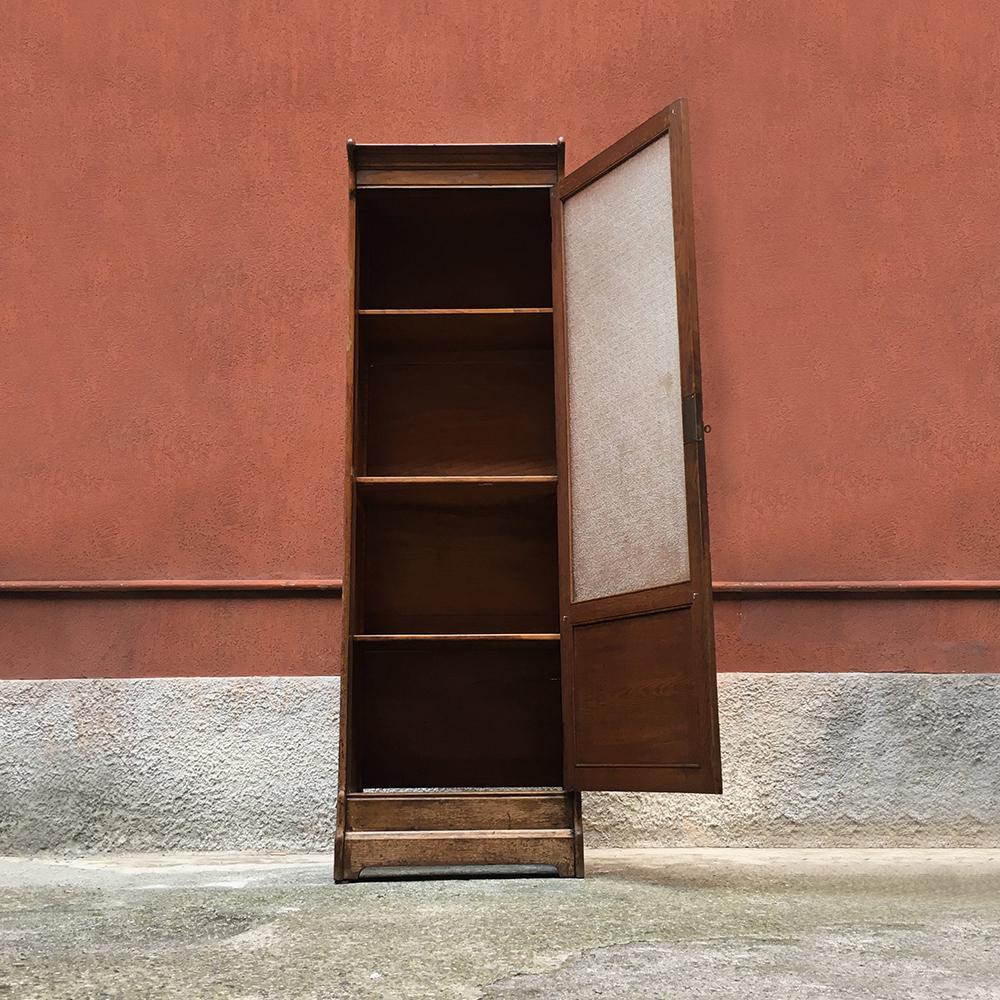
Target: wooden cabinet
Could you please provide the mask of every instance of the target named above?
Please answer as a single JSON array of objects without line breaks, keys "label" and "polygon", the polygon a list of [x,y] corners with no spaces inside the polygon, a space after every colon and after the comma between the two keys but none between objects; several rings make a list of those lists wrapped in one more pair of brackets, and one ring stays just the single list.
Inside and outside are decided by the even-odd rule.
[{"label": "wooden cabinet", "polygon": [[338,881],[391,868],[491,864],[542,866],[561,875],[582,875],[581,790],[720,792],[720,777],[690,180],[684,102],[676,102],[575,172],[563,175],[563,145],[429,146],[349,145],[354,273],[348,429],[345,637],[336,863]]}]

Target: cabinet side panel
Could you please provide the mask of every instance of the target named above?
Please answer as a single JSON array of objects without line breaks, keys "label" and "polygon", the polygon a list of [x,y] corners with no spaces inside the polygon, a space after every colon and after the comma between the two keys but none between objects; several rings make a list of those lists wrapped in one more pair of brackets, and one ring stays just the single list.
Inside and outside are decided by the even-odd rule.
[{"label": "cabinet side panel", "polygon": [[356,348],[357,332],[356,326],[357,242],[355,188],[356,169],[353,142],[348,142],[348,153],[350,176],[348,219],[348,324],[345,401],[345,451],[344,474],[345,506],[344,534],[345,557],[342,602],[343,626],[343,651],[340,695],[338,793],[335,839],[335,881],[342,881],[345,876],[344,866],[347,804],[347,793],[355,789],[354,764],[351,743],[351,681],[354,626],[353,607],[355,588],[354,571],[356,539],[355,496],[354,474],[360,429],[358,424],[356,394],[358,361]]}]

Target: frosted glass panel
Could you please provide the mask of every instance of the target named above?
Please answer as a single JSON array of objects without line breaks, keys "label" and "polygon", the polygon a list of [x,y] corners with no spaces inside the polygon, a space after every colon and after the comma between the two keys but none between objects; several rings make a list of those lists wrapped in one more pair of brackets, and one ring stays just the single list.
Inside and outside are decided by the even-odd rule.
[{"label": "frosted glass panel", "polygon": [[690,578],[687,530],[679,347],[668,136],[663,136],[565,201],[564,215],[567,345],[569,401],[573,600],[580,601],[682,582]]}]

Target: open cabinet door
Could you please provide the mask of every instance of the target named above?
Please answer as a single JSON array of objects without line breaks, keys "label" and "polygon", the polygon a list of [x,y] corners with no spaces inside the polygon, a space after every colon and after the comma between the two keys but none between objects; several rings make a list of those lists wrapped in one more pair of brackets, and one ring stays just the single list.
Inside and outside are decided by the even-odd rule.
[{"label": "open cabinet door", "polygon": [[679,100],[559,182],[553,194],[561,614],[565,788],[573,790],[721,792],[721,784],[700,377],[691,187],[685,102]]}]

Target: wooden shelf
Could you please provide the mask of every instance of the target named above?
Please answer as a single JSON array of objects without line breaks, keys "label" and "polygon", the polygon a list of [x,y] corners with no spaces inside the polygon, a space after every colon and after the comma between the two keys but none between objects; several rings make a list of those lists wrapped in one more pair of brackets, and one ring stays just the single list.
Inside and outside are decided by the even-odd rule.
[{"label": "wooden shelf", "polygon": [[410,486],[463,485],[498,486],[524,484],[556,484],[559,478],[555,475],[475,476],[458,476],[357,476],[354,481],[360,486]]},{"label": "wooden shelf", "polygon": [[354,636],[355,641],[362,642],[473,642],[557,642],[560,638],[559,633],[447,633],[445,634],[363,634]]},{"label": "wooden shelf", "polygon": [[[357,315],[358,342],[363,372],[374,367],[426,365],[489,364],[494,376],[500,368],[516,365],[519,370],[526,364],[543,365],[548,371],[547,387],[551,396],[551,370],[553,343],[553,316],[551,308],[460,309],[359,309]],[[455,385],[448,381],[435,380],[434,388],[445,393],[446,399],[455,396]],[[494,399],[487,385],[484,389],[484,401]],[[530,398],[532,383],[525,386]],[[470,377],[478,383],[478,379],[473,371]]]},{"label": "wooden shelf", "polygon": [[512,308],[422,308],[411,309],[405,308],[382,309],[362,308],[357,310],[359,316],[474,316],[521,315],[526,314],[530,315],[549,314],[554,313],[552,307],[516,307]]}]

